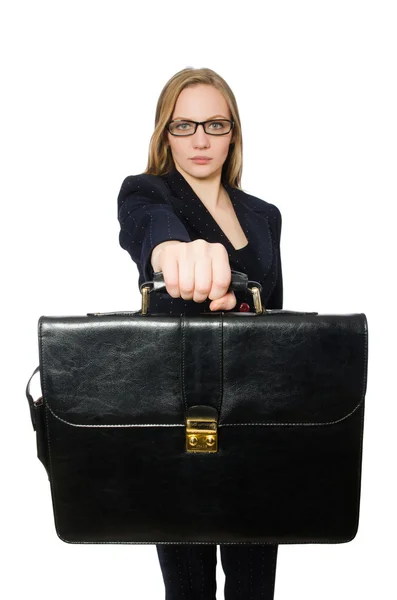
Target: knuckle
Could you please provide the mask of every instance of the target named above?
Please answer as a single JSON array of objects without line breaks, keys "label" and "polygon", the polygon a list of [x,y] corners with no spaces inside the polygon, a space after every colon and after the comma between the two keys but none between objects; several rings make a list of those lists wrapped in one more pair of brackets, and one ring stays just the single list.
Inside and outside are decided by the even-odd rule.
[{"label": "knuckle", "polygon": [[168,293],[171,297],[176,298],[178,297],[178,294],[175,288],[171,288],[167,286],[166,288]]},{"label": "knuckle", "polygon": [[166,287],[168,293],[173,296],[177,293],[178,289],[178,281],[175,279],[164,278],[165,287]]},{"label": "knuckle", "polygon": [[220,242],[216,242],[212,244],[215,248],[216,250],[224,253],[227,254],[227,251],[224,245]]},{"label": "knuckle", "polygon": [[197,246],[202,247],[206,247],[208,244],[208,242],[205,242],[207,241],[201,238],[197,238],[199,239],[194,240],[194,242],[191,242]]},{"label": "knuckle", "polygon": [[214,281],[214,284],[222,288],[228,288],[230,284],[231,280],[232,279],[228,276],[224,276],[220,275],[219,277],[218,275]]},{"label": "knuckle", "polygon": [[192,296],[193,292],[194,291],[192,286],[188,287],[189,286],[180,286],[180,289],[181,295]]},{"label": "knuckle", "polygon": [[176,288],[178,285],[178,279],[175,277],[171,277],[167,276],[166,278],[164,275],[164,281],[166,286],[172,288]]},{"label": "knuckle", "polygon": [[205,295],[207,294],[209,290],[209,286],[203,285],[196,285],[195,288],[195,292],[199,295]]}]

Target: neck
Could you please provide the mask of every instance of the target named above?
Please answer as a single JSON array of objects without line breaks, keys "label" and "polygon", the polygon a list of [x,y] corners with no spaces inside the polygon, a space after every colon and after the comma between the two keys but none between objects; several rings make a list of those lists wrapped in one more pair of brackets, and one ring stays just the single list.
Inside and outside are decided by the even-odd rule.
[{"label": "neck", "polygon": [[221,169],[207,177],[199,178],[188,173],[178,165],[178,166],[175,165],[176,170],[182,175],[189,184],[208,210],[213,211],[220,208],[225,199],[225,191],[221,183]]}]

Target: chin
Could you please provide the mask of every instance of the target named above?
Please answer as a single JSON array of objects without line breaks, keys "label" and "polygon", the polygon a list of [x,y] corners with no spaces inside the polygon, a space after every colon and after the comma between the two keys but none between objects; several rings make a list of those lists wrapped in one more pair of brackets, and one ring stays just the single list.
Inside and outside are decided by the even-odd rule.
[{"label": "chin", "polygon": [[215,165],[214,160],[207,164],[203,165],[197,164],[189,160],[188,166],[186,168],[187,171],[190,172],[196,176],[205,175],[206,177],[210,175],[214,174],[222,167]]}]

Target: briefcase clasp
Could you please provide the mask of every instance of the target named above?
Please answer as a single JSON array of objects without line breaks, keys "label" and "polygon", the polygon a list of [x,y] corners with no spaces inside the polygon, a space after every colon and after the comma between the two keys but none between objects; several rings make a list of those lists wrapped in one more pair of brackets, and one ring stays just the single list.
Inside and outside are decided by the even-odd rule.
[{"label": "briefcase clasp", "polygon": [[218,451],[218,412],[214,407],[205,405],[193,405],[187,410],[186,417],[186,450],[189,452],[212,453]]}]

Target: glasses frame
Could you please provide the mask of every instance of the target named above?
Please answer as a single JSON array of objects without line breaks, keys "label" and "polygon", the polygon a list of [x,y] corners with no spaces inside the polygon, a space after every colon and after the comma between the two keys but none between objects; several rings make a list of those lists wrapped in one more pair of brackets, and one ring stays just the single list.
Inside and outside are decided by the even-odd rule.
[{"label": "glasses frame", "polygon": [[[202,125],[204,132],[208,135],[218,136],[217,137],[229,134],[233,129],[234,125],[234,121],[227,119],[210,119],[206,121],[202,122],[197,122],[192,120],[186,119],[177,119],[169,121],[166,126],[167,131],[172,135],[179,137],[187,137],[195,134],[199,125]],[[230,123],[231,127],[229,131],[225,133],[210,133],[206,132],[204,127],[206,123],[216,122],[217,121],[226,121]],[[179,123],[177,122],[183,123],[185,122],[192,123],[196,126],[193,133],[183,134],[174,133],[170,131],[169,126],[174,122]]]}]

